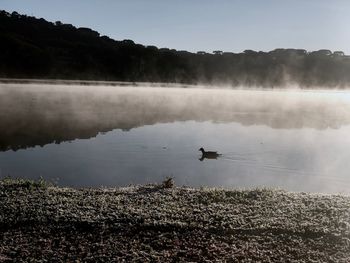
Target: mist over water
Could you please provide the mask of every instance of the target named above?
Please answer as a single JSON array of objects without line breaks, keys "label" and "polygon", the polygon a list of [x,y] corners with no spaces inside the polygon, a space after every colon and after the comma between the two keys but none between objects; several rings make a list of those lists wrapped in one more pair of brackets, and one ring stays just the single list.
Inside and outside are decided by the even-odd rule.
[{"label": "mist over water", "polygon": [[[234,187],[276,187],[297,191],[324,192],[349,192],[350,181],[348,177],[350,142],[347,135],[350,131],[350,93],[346,91],[259,90],[152,87],[114,87],[100,86],[17,84],[0,84],[0,164],[0,176],[8,176],[34,178],[41,176],[50,180],[57,180],[59,185],[80,186],[109,186],[159,182],[167,176],[173,176],[178,185]],[[200,155],[198,151],[200,147],[222,153],[221,157],[216,160],[199,161]]]}]

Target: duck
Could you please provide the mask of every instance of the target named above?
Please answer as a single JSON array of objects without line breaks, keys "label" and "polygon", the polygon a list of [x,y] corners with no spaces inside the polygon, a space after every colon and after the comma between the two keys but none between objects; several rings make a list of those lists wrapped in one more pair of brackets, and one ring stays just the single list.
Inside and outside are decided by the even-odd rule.
[{"label": "duck", "polygon": [[198,150],[202,152],[202,157],[198,160],[203,161],[205,159],[216,159],[220,156],[222,155],[220,154],[215,151],[205,151],[202,147]]}]

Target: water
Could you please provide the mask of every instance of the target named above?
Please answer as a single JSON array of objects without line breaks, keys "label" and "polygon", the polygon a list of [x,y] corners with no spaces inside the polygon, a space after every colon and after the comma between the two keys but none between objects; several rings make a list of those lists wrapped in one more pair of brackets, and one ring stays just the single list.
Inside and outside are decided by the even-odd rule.
[{"label": "water", "polygon": [[[270,187],[296,191],[335,193],[350,193],[349,157],[350,141],[349,133],[350,93],[344,92],[317,91],[311,92],[300,91],[218,90],[155,88],[126,88],[91,86],[11,85],[1,84],[0,89],[0,135],[0,176],[35,178],[42,177],[63,186],[120,186],[160,182],[168,176],[172,176],[178,185],[238,188]],[[222,154],[217,160],[207,159],[200,161],[199,147],[217,151]]]}]

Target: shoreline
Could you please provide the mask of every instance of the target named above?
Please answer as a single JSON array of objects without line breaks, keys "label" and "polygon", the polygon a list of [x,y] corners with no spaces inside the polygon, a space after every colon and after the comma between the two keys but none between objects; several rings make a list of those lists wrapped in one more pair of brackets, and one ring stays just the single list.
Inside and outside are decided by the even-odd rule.
[{"label": "shoreline", "polygon": [[350,196],[344,195],[296,193],[279,190],[260,189],[244,190],[229,190],[209,188],[200,189],[176,187],[171,184],[136,186],[121,188],[83,188],[79,189],[51,186],[42,181],[35,181],[6,179],[0,181],[0,261],[9,262],[13,260],[63,262],[80,259],[85,262],[120,261],[159,261],[163,262],[182,261],[269,261],[273,262],[294,261],[348,262],[350,258]]},{"label": "shoreline", "polygon": [[132,87],[165,88],[176,88],[183,89],[190,88],[210,90],[234,90],[243,91],[247,90],[252,91],[274,91],[278,92],[281,91],[285,92],[289,91],[308,92],[347,92],[350,90],[350,86],[338,87],[334,87],[306,86],[302,86],[292,83],[289,85],[275,86],[267,87],[254,85],[252,86],[236,86],[220,83],[198,83],[194,84],[186,83],[164,82],[153,82],[131,81],[120,81],[98,80],[61,79],[42,79],[36,78],[32,79],[28,78],[0,78],[0,84],[23,84],[44,85],[42,84],[51,85],[69,85],[92,86]]},{"label": "shoreline", "polygon": [[95,86],[120,86],[137,87],[141,87],[145,86],[150,87],[171,87],[180,88],[199,87],[206,86],[204,85],[197,85],[189,84],[175,83],[153,82],[142,82],[134,81],[136,82],[128,81],[114,81],[96,80],[92,80],[58,79],[34,79],[22,78],[24,79],[18,78],[0,78],[0,84],[38,84],[61,85],[72,85]]}]

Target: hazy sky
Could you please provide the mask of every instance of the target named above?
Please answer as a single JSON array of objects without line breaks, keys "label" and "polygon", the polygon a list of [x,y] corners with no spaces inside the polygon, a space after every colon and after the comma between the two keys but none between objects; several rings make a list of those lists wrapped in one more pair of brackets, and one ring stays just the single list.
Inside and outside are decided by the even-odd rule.
[{"label": "hazy sky", "polygon": [[131,39],[140,44],[174,48],[180,50],[198,51],[203,50],[207,51],[218,50],[238,52],[248,49],[268,51],[277,48],[303,48],[309,50],[327,49],[336,50],[341,50],[350,55],[350,0],[215,0],[114,0],[62,0],[58,1],[36,0],[0,0],[0,8],[9,12],[16,11],[22,14],[26,14],[44,18],[50,21],[61,21],[79,27],[89,27],[116,40]]}]

